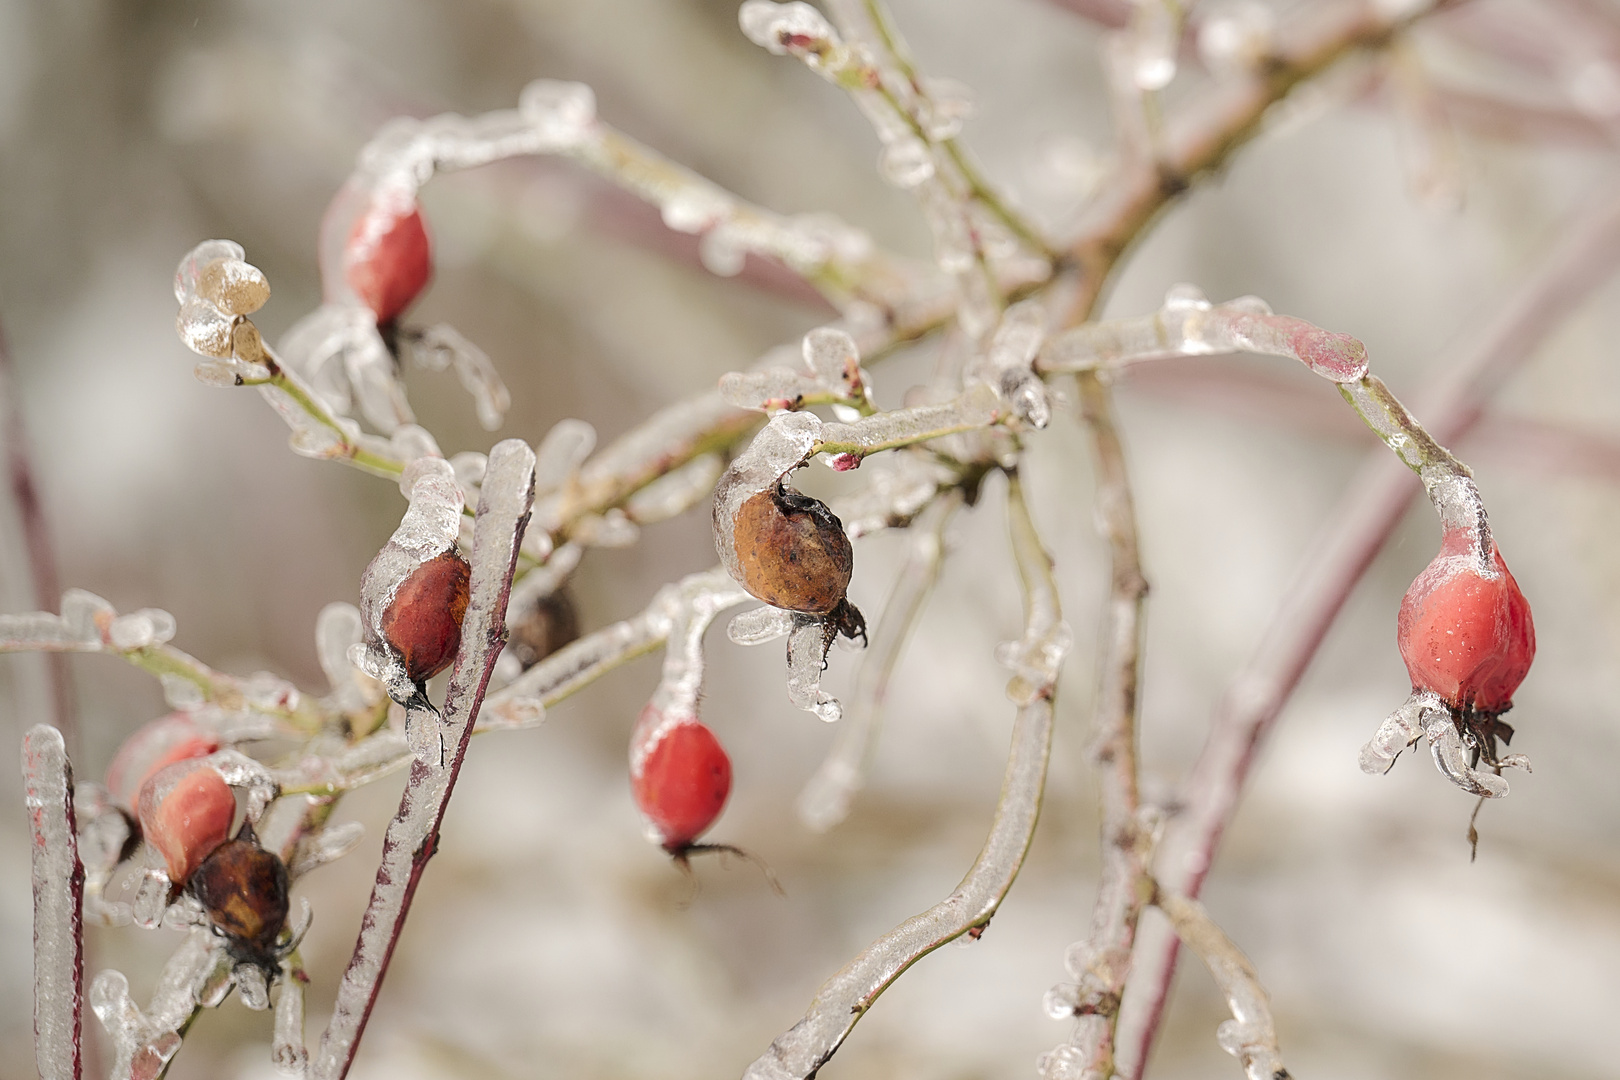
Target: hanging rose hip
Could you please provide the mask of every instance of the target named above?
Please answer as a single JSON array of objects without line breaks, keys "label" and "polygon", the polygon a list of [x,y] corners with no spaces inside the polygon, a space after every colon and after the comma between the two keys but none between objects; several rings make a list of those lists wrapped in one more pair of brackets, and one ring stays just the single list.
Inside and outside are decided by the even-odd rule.
[{"label": "hanging rose hip", "polygon": [[379,192],[355,221],[343,251],[344,276],[348,284],[374,314],[379,325],[390,324],[417,298],[432,276],[431,248],[419,206],[414,197]]},{"label": "hanging rose hip", "polygon": [[733,533],[737,565],[741,572],[740,583],[755,597],[778,608],[823,617],[833,630],[851,638],[865,635],[864,618],[846,598],[853,571],[853,548],[839,518],[821,501],[803,494],[779,480],[745,500],[737,512]]},{"label": "hanging rose hip", "polygon": [[380,627],[384,644],[398,655],[408,678],[419,685],[448,667],[459,650],[462,624],[469,599],[471,565],[453,548],[422,563],[403,580],[381,616]]},{"label": "hanging rose hip", "polygon": [[679,855],[693,847],[694,841],[716,821],[729,795],[732,777],[730,760],[713,733],[693,716],[666,716],[650,703],[640,715],[631,747],[631,783],[634,800],[647,821],[652,837],[669,852]]},{"label": "hanging rose hip", "polygon": [[236,807],[234,794],[218,771],[205,761],[187,759],[157,770],[142,786],[138,800],[138,815],[144,836],[164,859],[169,880],[176,886],[183,885],[202,862],[228,838]]}]

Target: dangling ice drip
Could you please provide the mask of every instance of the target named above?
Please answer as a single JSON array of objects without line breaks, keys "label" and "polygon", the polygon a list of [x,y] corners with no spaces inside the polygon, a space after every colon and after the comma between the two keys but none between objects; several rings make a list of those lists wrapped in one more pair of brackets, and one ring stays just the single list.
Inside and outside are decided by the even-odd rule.
[{"label": "dangling ice drip", "polygon": [[364,572],[361,583],[361,612],[364,642],[351,650],[351,659],[368,674],[382,683],[391,698],[407,708],[407,735],[415,752],[424,759],[443,757],[436,711],[426,697],[425,682],[453,662],[460,644],[460,630],[469,595],[470,567],[456,545],[465,498],[449,462],[429,456],[411,464],[401,482],[410,491],[410,504],[397,530]]},{"label": "dangling ice drip", "polygon": [[1039,301],[1027,300],[1007,308],[992,338],[987,355],[988,371],[981,372],[1020,418],[1035,428],[1044,428],[1051,419],[1051,407],[1044,381],[1034,372],[1034,362],[1045,339],[1046,321],[1044,310]]},{"label": "dangling ice drip", "polygon": [[[1413,694],[1385,722],[1361,752],[1360,767],[1373,775],[1387,771],[1401,751],[1426,735],[1439,770],[1461,788],[1481,797],[1499,798],[1509,791],[1500,769],[1514,765],[1529,770],[1528,759],[1519,754],[1498,755],[1497,741],[1510,742],[1514,729],[1499,718],[1512,707],[1512,695],[1527,673],[1534,656],[1535,640],[1530,608],[1498,550],[1473,480],[1456,472],[1426,466],[1422,477],[1442,520],[1442,546],[1436,557],[1416,578],[1403,599],[1398,616],[1398,644],[1412,680]],[[1481,761],[1492,771],[1479,770]]]},{"label": "dangling ice drip", "polygon": [[841,716],[840,703],[820,691],[820,676],[830,644],[838,634],[865,639],[864,617],[845,597],[853,567],[853,550],[840,522],[823,503],[798,492],[783,482],[788,473],[804,464],[821,430],[821,421],[811,412],[789,412],[776,415],[718,481],[713,512],[715,545],[727,572],[751,594],[772,606],[767,611],[745,613],[732,623],[733,640],[760,642],[788,633],[789,696],[795,705],[831,722]]}]

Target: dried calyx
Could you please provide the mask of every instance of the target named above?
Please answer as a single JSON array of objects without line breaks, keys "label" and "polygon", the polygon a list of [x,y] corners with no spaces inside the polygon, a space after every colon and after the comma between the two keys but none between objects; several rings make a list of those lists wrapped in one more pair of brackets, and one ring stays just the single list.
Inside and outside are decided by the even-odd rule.
[{"label": "dried calyx", "polygon": [[198,868],[187,885],[187,890],[202,906],[217,933],[224,937],[236,960],[258,965],[272,975],[282,955],[291,949],[277,949],[277,940],[287,922],[289,907],[289,875],[280,857],[260,846],[250,824],[244,823],[236,838],[219,845]]}]

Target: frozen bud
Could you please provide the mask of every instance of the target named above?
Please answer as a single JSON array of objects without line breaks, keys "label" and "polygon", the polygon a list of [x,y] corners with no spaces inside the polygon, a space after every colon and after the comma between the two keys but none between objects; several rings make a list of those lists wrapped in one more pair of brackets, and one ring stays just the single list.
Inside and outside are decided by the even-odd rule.
[{"label": "frozen bud", "polygon": [[775,607],[809,613],[827,614],[843,604],[853,568],[853,549],[839,519],[819,500],[805,496],[780,481],[744,502],[737,516],[734,532],[737,556],[743,573],[742,585],[753,595]]},{"label": "frozen bud", "polygon": [[142,787],[154,773],[176,762],[208,756],[221,748],[217,732],[202,727],[187,713],[178,711],[146,723],[125,739],[108,767],[105,778],[106,786],[113,799],[126,806],[134,806]]},{"label": "frozen bud", "polygon": [[399,656],[409,680],[420,684],[443,670],[454,660],[460,645],[461,625],[469,599],[470,564],[453,548],[421,564],[403,580],[381,616],[380,625],[383,642]]},{"label": "frozen bud", "polygon": [[718,817],[729,795],[731,784],[731,762],[715,735],[695,717],[684,715],[668,716],[650,704],[644,708],[632,736],[630,768],[632,791],[636,804],[647,821],[651,838],[673,854],[688,848]]},{"label": "frozen bud", "polygon": [[145,839],[164,857],[169,880],[182,885],[201,862],[228,838],[236,807],[234,794],[216,769],[202,760],[185,760],[162,768],[145,781],[138,796],[138,815]]},{"label": "frozen bud", "polygon": [[527,669],[578,638],[579,634],[578,615],[570,593],[565,587],[536,599],[523,610],[511,613],[508,618],[508,639],[506,651],[517,659],[523,669]]},{"label": "frozen bud", "polygon": [[205,269],[216,261],[223,259],[240,261],[245,258],[245,251],[240,245],[228,240],[207,240],[200,243],[184,256],[177,269],[174,281],[174,291],[177,302],[183,304],[188,300],[198,296],[201,278]]},{"label": "frozen bud", "polygon": [[191,297],[184,301],[176,318],[176,330],[183,343],[194,352],[204,356],[223,359],[232,356],[232,332],[235,318],[222,312],[209,302],[197,297]]},{"label": "frozen bud", "polygon": [[703,234],[699,246],[700,259],[707,270],[719,277],[731,277],[741,273],[746,264],[747,248],[741,235],[722,222]]},{"label": "frozen bud", "polygon": [[258,268],[238,258],[221,258],[213,261],[203,268],[197,283],[197,294],[225,313],[232,315],[248,315],[262,308],[270,296],[270,288],[266,277]]},{"label": "frozen bud", "polygon": [[375,191],[364,211],[356,218],[343,250],[344,279],[363,303],[372,311],[379,325],[393,322],[426,286],[432,273],[430,243],[414,193],[396,190]]},{"label": "frozen bud", "polygon": [[804,360],[817,379],[832,387],[840,387],[847,391],[854,391],[861,386],[860,356],[854,339],[846,332],[835,327],[822,327],[810,331],[803,339],[802,348]]},{"label": "frozen bud", "polygon": [[814,48],[821,43],[838,41],[832,27],[816,8],[804,2],[776,3],[771,0],[748,0],[739,9],[739,27],[751,41],[777,55]]},{"label": "frozen bud", "polygon": [[214,927],[243,959],[267,962],[289,912],[288,874],[280,858],[260,846],[246,827],[242,836],[219,845],[197,869],[186,888],[203,907]]},{"label": "frozen bud", "polygon": [[585,138],[596,119],[596,105],[593,91],[589,86],[579,83],[550,80],[538,80],[525,87],[520,96],[519,109],[525,120],[536,127],[546,138],[560,147],[575,145]]}]

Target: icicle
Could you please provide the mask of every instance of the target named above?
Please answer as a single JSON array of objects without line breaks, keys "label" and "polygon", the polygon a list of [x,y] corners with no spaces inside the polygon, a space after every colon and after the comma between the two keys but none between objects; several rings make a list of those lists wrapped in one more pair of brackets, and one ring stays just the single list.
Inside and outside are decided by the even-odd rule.
[{"label": "icicle", "polygon": [[85,871],[80,861],[74,809],[72,771],[61,734],[52,726],[41,724],[30,729],[24,738],[22,751],[25,796],[32,836],[31,870],[34,913],[34,1014],[36,1063],[42,1080],[78,1080],[81,1066],[80,1051],[83,963],[82,920]]},{"label": "icicle", "polygon": [[287,864],[289,879],[296,880],[312,870],[342,857],[354,849],[363,840],[365,829],[361,822],[345,822],[305,834],[299,838],[294,854]]},{"label": "icicle", "polygon": [[795,707],[812,713],[825,722],[835,722],[842,717],[842,707],[838,700],[820,691],[821,676],[826,666],[825,658],[830,636],[822,620],[796,616],[793,621],[795,625],[788,642],[788,697]]},{"label": "icicle", "polygon": [[990,344],[988,358],[996,389],[1018,416],[1033,427],[1044,428],[1050,420],[1051,408],[1045,385],[1032,367],[1045,337],[1046,317],[1040,301],[1028,300],[1014,305],[1004,313]]},{"label": "icicle", "polygon": [[284,969],[281,978],[277,980],[277,993],[275,1005],[272,1050],[272,1063],[282,1074],[297,1077],[305,1076],[308,1066],[308,1054],[304,1039],[304,983],[306,978],[302,971]]}]

